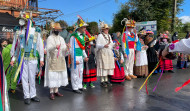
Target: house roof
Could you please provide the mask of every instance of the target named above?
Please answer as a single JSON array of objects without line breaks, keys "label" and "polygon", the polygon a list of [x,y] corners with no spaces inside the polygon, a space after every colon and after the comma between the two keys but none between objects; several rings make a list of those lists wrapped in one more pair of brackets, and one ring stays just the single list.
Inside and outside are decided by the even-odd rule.
[{"label": "house roof", "polygon": [[19,21],[13,16],[8,13],[0,13],[0,25],[13,26],[18,26],[19,25]]}]

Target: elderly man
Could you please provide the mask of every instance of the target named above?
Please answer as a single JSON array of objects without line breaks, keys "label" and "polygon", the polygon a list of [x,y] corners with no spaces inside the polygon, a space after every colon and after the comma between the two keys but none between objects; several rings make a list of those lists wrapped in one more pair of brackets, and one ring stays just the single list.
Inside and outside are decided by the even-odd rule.
[{"label": "elderly man", "polygon": [[112,85],[108,80],[108,75],[114,75],[114,70],[115,66],[114,59],[114,55],[112,50],[114,46],[114,44],[111,37],[108,32],[109,32],[109,28],[107,24],[103,24],[105,23],[103,22],[100,23],[101,29],[101,34],[99,34],[96,42],[97,44],[96,43],[97,53],[97,76],[100,76],[101,78],[101,86],[104,87],[112,86]]}]

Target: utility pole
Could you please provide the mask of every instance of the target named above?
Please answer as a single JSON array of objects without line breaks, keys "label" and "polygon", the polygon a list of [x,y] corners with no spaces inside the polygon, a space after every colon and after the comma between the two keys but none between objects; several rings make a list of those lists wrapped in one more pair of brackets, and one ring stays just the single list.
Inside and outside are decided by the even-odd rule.
[{"label": "utility pole", "polygon": [[176,20],[176,12],[177,4],[177,0],[173,0],[173,7],[174,5],[173,10],[172,18],[171,31],[174,32],[175,32],[175,28]]}]

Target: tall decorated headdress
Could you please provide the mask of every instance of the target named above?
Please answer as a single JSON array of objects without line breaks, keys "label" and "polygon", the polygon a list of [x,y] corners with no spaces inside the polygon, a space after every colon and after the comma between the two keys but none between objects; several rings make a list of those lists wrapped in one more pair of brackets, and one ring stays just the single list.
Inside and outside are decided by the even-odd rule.
[{"label": "tall decorated headdress", "polygon": [[[89,26],[86,22],[85,24],[85,22],[80,15],[77,15],[78,19],[76,23],[72,26],[74,26],[74,30],[75,32],[78,28],[82,27],[86,26],[84,27]],[[86,35],[85,38],[86,38],[85,41],[85,42],[89,42],[95,40],[95,37],[90,35],[90,34],[86,29],[85,34]]]},{"label": "tall decorated headdress", "polygon": [[128,27],[136,27],[136,22],[134,20],[130,20],[126,18],[124,18],[121,22],[122,25],[124,21],[125,22],[125,26]]},{"label": "tall decorated headdress", "polygon": [[27,20],[31,17],[29,15],[24,12],[26,11],[20,11],[20,14],[18,18],[16,19],[24,19],[22,20],[29,21]]},{"label": "tall decorated headdress", "polygon": [[80,15],[77,15],[78,19],[76,23],[74,25],[74,31],[81,27],[86,26],[88,26],[88,24],[84,21]]},{"label": "tall decorated headdress", "polygon": [[104,21],[100,21],[99,19],[99,28],[101,32],[103,29],[108,29],[111,28],[107,25],[109,24],[105,24]]}]

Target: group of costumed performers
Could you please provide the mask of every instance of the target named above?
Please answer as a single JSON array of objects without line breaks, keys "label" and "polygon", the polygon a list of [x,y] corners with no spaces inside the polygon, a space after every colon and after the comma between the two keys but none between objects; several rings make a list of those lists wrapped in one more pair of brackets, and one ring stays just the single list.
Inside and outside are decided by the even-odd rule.
[{"label": "group of costumed performers", "polygon": [[45,77],[44,85],[46,88],[46,86],[50,88],[50,99],[53,100],[55,99],[55,95],[56,96],[60,97],[63,96],[58,90],[59,87],[68,85],[67,69],[65,60],[65,56],[67,56],[70,45],[65,43],[64,39],[60,36],[59,37],[59,33],[62,29],[59,23],[53,23],[51,24],[52,30],[52,34],[48,37],[47,42],[47,55],[46,60]]},{"label": "group of costumed performers", "polygon": [[26,104],[30,104],[31,102],[31,100],[35,102],[39,102],[40,100],[37,96],[36,94],[35,79],[36,72],[38,63],[36,55],[38,50],[38,52],[40,57],[40,66],[42,67],[44,64],[44,53],[42,39],[41,40],[41,35],[38,28],[35,28],[33,22],[31,18],[23,12],[21,12],[21,14],[19,18],[19,22],[21,26],[19,28],[16,32],[14,36],[14,38],[11,51],[11,60],[10,64],[12,68],[16,62],[17,63],[18,61],[18,66],[17,70],[15,74],[14,82],[16,82],[19,73],[20,71],[20,77],[18,83],[22,78],[22,83],[24,95],[24,103]]},{"label": "group of costumed performers", "polygon": [[136,31],[137,30],[133,28],[137,27],[135,25],[136,22],[133,20],[129,20],[125,18],[122,21],[122,22],[125,21],[125,25],[123,34],[122,35],[122,49],[124,56],[125,59],[124,66],[126,79],[129,80],[137,78],[138,77],[133,74],[133,70],[135,58],[135,50],[137,51],[141,51],[141,44],[138,38]]},{"label": "group of costumed performers", "polygon": [[141,51],[136,51],[136,58],[134,72],[138,77],[147,77],[149,73],[148,70],[148,63],[147,56],[147,52],[146,52],[148,48],[148,46],[144,44],[144,38],[146,34],[146,32],[147,31],[144,30],[140,31],[138,35],[140,43],[141,43]]},{"label": "group of costumed performers", "polygon": [[73,92],[80,94],[82,93],[83,89],[83,83],[82,85],[83,79],[83,69],[84,61],[87,62],[88,62],[88,57],[85,51],[85,36],[86,26],[87,28],[88,24],[86,24],[80,16],[78,16],[78,20],[76,24],[75,23],[76,28],[74,33],[72,35],[71,33],[70,43],[71,47],[70,50],[72,66],[71,67],[71,82],[73,90]]},{"label": "group of costumed performers", "polygon": [[99,84],[103,87],[109,87],[113,85],[108,81],[108,75],[114,75],[115,64],[114,55],[114,54],[112,50],[115,44],[116,43],[113,43],[112,39],[108,32],[109,32],[109,28],[108,25],[103,22],[100,22],[100,28],[101,32],[98,36],[96,42],[97,54],[96,58],[97,64],[97,76],[100,76],[101,80],[101,84]]},{"label": "group of costumed performers", "polygon": [[169,44],[170,40],[170,39],[167,34],[162,34],[160,38],[158,49],[159,58],[161,58],[162,57],[161,61],[160,59],[160,64],[159,64],[162,71],[163,69],[163,72],[167,71],[171,73],[175,73],[173,71],[173,67],[172,60],[166,58],[161,56],[163,55],[161,54],[167,44]]},{"label": "group of costumed performers", "polygon": [[[147,30],[146,33],[144,41],[145,45],[149,46],[148,47],[147,51],[148,65],[148,69],[149,73],[152,72],[156,65],[157,65],[158,61],[158,52],[156,50],[155,45],[157,41],[154,37],[154,33],[150,30]],[[157,69],[156,71],[155,69],[154,73],[158,73]]]}]

